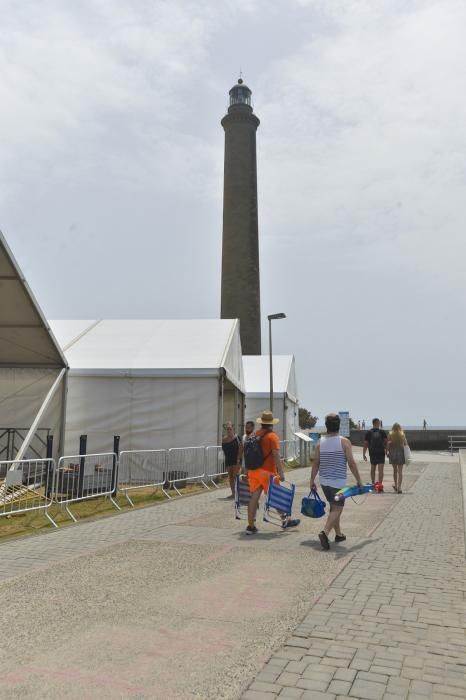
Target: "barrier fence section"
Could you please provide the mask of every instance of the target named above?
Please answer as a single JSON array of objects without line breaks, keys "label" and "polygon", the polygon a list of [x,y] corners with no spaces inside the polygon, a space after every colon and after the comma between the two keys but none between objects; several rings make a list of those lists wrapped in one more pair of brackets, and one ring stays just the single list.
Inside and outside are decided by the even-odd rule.
[{"label": "barrier fence section", "polygon": [[220,488],[214,479],[224,476],[228,473],[225,464],[225,456],[221,446],[207,446],[205,450],[205,471],[207,480],[213,484],[216,488]]},{"label": "barrier fence section", "polygon": [[180,495],[181,494],[176,485],[181,482],[198,481],[207,489],[209,488],[204,480],[206,475],[205,447],[184,447],[180,448],[169,448],[168,453],[167,483],[172,488]]},{"label": "barrier fence section", "polygon": [[48,512],[52,503],[55,463],[54,459],[25,459],[0,462],[0,479],[4,479],[0,485],[0,516],[5,516],[37,510],[43,510],[45,515],[54,527],[58,527]]},{"label": "barrier fence section", "polygon": [[69,505],[78,502],[97,497],[108,496],[113,504],[118,510],[122,510],[113,498],[116,489],[117,473],[117,457],[115,453],[103,453],[99,454],[92,454],[64,456],[59,459],[55,475],[53,500],[63,506],[73,521],[78,522],[70,510]]},{"label": "barrier fence section", "polygon": [[453,455],[453,450],[457,449],[466,448],[466,435],[458,435],[454,436],[448,436],[450,453]]},{"label": "barrier fence section", "polygon": [[171,497],[164,488],[167,481],[167,451],[163,449],[156,450],[147,450],[121,451],[119,457],[118,482],[118,489],[123,492],[130,505],[135,506],[128,494],[129,490],[151,487],[160,487],[163,493],[169,498]]}]

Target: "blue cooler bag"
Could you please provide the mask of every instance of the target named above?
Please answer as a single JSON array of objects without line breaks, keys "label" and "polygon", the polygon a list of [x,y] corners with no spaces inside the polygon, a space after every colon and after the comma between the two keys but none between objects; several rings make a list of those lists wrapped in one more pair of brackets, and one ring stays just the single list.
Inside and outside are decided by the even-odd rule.
[{"label": "blue cooler bag", "polygon": [[319,518],[325,516],[325,508],[326,504],[319,496],[317,490],[311,490],[309,496],[302,499],[301,508],[301,514],[308,517],[315,518]]}]

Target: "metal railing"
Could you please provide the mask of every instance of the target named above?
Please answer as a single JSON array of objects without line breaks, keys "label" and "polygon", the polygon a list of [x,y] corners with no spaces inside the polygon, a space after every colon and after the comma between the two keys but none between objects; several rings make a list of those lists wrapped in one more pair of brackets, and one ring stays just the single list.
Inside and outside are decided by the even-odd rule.
[{"label": "metal railing", "polygon": [[159,487],[168,498],[172,498],[164,488],[167,480],[167,451],[163,449],[158,450],[149,450],[121,451],[119,457],[118,480],[118,490],[122,492],[130,504],[135,506],[128,494],[129,490],[152,487],[155,488]]},{"label": "metal railing", "polygon": [[116,490],[117,474],[117,455],[113,453],[103,453],[99,454],[93,454],[66,456],[60,458],[56,469],[53,493],[53,500],[64,508],[75,523],[77,520],[70,510],[69,504],[97,497],[107,496],[118,510],[122,510],[113,497]]},{"label": "metal railing", "polygon": [[466,435],[456,435],[454,436],[448,436],[449,446],[450,453],[453,454],[453,451],[458,449],[458,450],[462,448],[466,448]]},{"label": "metal railing", "polygon": [[198,481],[207,489],[209,489],[204,480],[206,475],[205,460],[205,447],[182,447],[180,448],[170,448],[168,451],[168,462],[166,480],[167,484],[172,488],[180,495],[181,494],[176,485],[183,482]]},{"label": "metal railing", "polygon": [[215,480],[226,475],[228,473],[225,464],[225,456],[221,446],[207,446],[205,450],[205,474],[207,481],[213,484],[218,489],[219,487]]},{"label": "metal railing", "polygon": [[54,459],[25,459],[0,462],[0,471],[3,481],[0,485],[0,516],[6,516],[33,511],[43,510],[45,515],[55,528],[57,525],[51,517],[48,510],[52,504],[52,496],[55,467]]}]

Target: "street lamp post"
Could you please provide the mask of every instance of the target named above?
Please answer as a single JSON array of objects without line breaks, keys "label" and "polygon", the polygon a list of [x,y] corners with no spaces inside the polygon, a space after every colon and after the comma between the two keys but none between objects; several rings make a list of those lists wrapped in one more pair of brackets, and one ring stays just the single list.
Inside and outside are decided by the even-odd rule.
[{"label": "street lamp post", "polygon": [[272,320],[281,319],[287,318],[285,313],[281,313],[274,314],[268,315],[269,329],[269,360],[270,382],[269,386],[270,388],[270,397],[269,401],[270,405],[270,410],[273,414],[273,373],[272,350]]}]

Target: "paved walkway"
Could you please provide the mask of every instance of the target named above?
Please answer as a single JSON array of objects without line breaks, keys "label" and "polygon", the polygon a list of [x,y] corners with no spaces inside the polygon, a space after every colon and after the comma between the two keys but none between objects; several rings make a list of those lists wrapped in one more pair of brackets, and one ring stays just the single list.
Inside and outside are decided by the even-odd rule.
[{"label": "paved walkway", "polygon": [[[305,518],[297,532],[281,532],[265,524],[256,538],[244,537],[244,522],[235,521],[225,490],[206,493],[0,545],[0,589],[3,626],[0,661],[0,697],[65,699],[210,700],[269,700],[273,698],[406,697],[429,691],[465,697],[464,680],[464,548],[457,462],[446,456],[442,465],[428,465],[422,455],[408,468],[404,494],[371,495],[345,505],[344,528],[349,540],[323,553],[316,536],[322,522]],[[292,472],[297,485],[296,509],[308,486],[309,469]],[[440,470],[443,478],[436,502],[430,507]]]},{"label": "paved walkway", "polygon": [[404,494],[365,547],[361,548],[310,611],[284,646],[275,652],[246,692],[242,696],[243,700],[292,700],[331,700],[347,698],[363,698],[371,700],[408,698],[412,699],[466,697],[466,575],[461,482],[458,464],[446,461],[441,464],[430,464],[409,493]]}]

